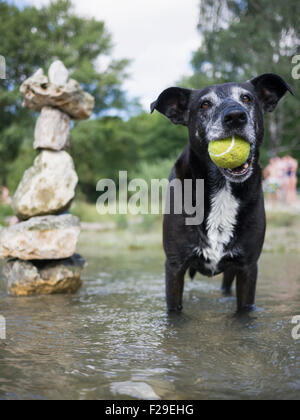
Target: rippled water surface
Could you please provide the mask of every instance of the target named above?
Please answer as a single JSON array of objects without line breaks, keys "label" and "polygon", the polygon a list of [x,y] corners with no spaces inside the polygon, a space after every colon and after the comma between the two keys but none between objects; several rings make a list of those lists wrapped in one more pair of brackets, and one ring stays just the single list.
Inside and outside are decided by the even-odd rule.
[{"label": "rippled water surface", "polygon": [[300,258],[296,255],[284,255],[264,254],[260,264],[261,272],[257,299],[258,311],[243,319],[234,318],[235,300],[222,297],[219,291],[221,278],[211,279],[199,278],[186,284],[184,312],[180,315],[167,316],[164,309],[163,257],[161,252],[136,251],[98,258],[91,256],[84,275],[85,285],[76,296],[49,296],[30,298],[16,298],[7,296],[4,289],[0,289],[0,314],[7,319],[7,339],[0,342],[0,399],[218,399],[259,399],[263,398],[300,399],[300,341],[293,340],[291,332],[294,327],[291,322],[293,316],[300,315]]}]

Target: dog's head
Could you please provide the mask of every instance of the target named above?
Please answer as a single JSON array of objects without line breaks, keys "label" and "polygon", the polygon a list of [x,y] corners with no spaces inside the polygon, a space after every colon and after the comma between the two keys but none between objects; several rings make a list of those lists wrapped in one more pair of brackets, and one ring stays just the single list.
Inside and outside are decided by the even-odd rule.
[{"label": "dog's head", "polygon": [[223,175],[232,182],[243,182],[250,177],[253,171],[253,163],[264,136],[264,123],[263,118],[265,113],[274,111],[279,101],[288,91],[294,95],[292,88],[280,76],[273,74],[264,74],[245,83],[230,83],[208,87],[200,90],[192,90],[174,87],[165,90],[151,106],[151,112],[157,110],[168,118],[175,124],[179,124],[187,126],[189,130],[191,147],[199,155],[208,154],[208,146],[210,142],[236,136],[240,137],[251,144],[251,153],[247,162],[240,167],[233,170],[220,169]]}]

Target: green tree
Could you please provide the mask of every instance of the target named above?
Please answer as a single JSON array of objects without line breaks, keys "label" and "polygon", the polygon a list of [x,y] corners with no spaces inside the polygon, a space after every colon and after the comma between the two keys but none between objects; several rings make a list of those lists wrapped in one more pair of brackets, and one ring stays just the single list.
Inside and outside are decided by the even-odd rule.
[{"label": "green tree", "polygon": [[128,122],[128,126],[133,135],[137,140],[140,150],[142,160],[148,163],[158,162],[161,159],[176,159],[187,143],[188,135],[186,127],[173,125],[163,116],[156,111],[153,115],[143,113],[135,117],[132,117]]},{"label": "green tree", "polygon": [[265,161],[270,155],[277,155],[283,152],[293,152],[296,156],[300,147],[300,140],[298,133],[300,129],[299,110],[300,82],[292,80],[292,57],[300,52],[300,29],[299,25],[300,5],[299,0],[288,0],[284,2],[280,0],[215,0],[200,0],[200,14],[198,27],[201,37],[201,46],[194,54],[192,61],[194,72],[192,78],[184,80],[185,84],[195,88],[199,88],[208,84],[235,81],[245,81],[259,74],[272,72],[279,74],[293,86],[296,92],[296,98],[287,97],[274,114],[270,114],[267,118],[267,128],[264,153]]},{"label": "green tree", "polygon": [[[8,181],[12,186],[16,183],[14,179],[16,171],[16,160],[23,169],[23,162],[21,154],[34,154],[27,149],[32,146],[34,121],[35,115],[22,107],[19,89],[22,82],[40,67],[47,70],[53,60],[61,59],[70,70],[71,76],[79,81],[85,89],[91,93],[96,99],[95,113],[100,116],[113,108],[124,109],[127,105],[126,95],[122,89],[122,84],[127,76],[128,59],[114,60],[110,59],[112,48],[112,39],[103,22],[92,19],[81,18],[74,13],[72,3],[68,0],[59,0],[39,9],[32,7],[19,8],[5,1],[0,1],[0,19],[1,33],[0,54],[6,58],[7,66],[7,80],[0,80],[0,107],[2,111],[0,115],[0,181],[5,185]],[[101,60],[108,62],[106,69],[99,71]]]},{"label": "green tree", "polygon": [[137,116],[131,118],[127,121],[114,117],[106,117],[77,124],[71,132],[71,151],[79,176],[79,188],[89,200],[94,201],[98,197],[95,188],[97,181],[103,178],[111,178],[118,184],[119,170],[128,171],[128,179],[139,177],[148,180],[152,177],[167,178],[176,159],[187,143],[187,131],[185,127],[174,126],[164,117],[157,113],[153,114],[142,113]]},{"label": "green tree", "polygon": [[76,169],[78,173],[80,182],[79,185],[86,198],[94,202],[97,197],[96,188],[97,182],[103,178],[113,179],[118,184],[119,171],[128,171],[130,176],[133,172],[141,157],[138,142],[128,123],[117,117],[102,117],[104,118],[79,123],[72,131],[72,135],[71,145],[72,149],[71,153],[74,158]]}]

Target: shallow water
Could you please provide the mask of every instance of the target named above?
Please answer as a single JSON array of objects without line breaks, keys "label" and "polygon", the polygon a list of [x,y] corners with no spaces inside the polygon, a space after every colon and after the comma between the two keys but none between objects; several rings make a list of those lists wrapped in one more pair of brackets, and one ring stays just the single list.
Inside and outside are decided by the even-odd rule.
[{"label": "shallow water", "polygon": [[16,298],[7,296],[4,289],[0,289],[0,314],[7,319],[7,339],[0,342],[0,399],[241,399],[300,399],[300,340],[296,341],[292,338],[292,317],[300,314],[300,259],[298,255],[284,255],[264,254],[260,263],[261,272],[257,299],[258,311],[242,319],[234,318],[235,298],[222,298],[219,291],[221,278],[213,279],[198,278],[187,282],[184,300],[184,312],[180,315],[167,316],[164,309],[163,257],[161,252],[136,251],[98,258],[90,256],[84,276],[85,285],[76,296],[46,296],[30,298]]}]

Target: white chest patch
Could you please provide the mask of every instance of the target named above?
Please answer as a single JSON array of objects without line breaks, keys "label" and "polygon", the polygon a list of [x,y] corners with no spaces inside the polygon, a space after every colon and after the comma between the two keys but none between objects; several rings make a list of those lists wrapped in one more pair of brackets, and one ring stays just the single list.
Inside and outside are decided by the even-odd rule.
[{"label": "white chest patch", "polygon": [[212,271],[212,273],[216,272],[219,263],[225,254],[224,250],[225,246],[229,243],[233,236],[239,207],[239,202],[232,194],[230,185],[228,184],[214,195],[211,200],[211,209],[207,223],[207,234],[209,243],[208,247],[201,250],[197,247],[197,253],[202,255],[207,261],[206,268]]}]

